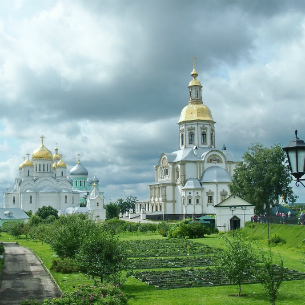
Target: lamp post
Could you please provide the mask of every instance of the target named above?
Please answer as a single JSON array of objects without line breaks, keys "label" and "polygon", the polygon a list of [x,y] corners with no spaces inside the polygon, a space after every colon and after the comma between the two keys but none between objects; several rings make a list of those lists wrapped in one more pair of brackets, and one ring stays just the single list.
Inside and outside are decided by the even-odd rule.
[{"label": "lamp post", "polygon": [[305,185],[301,182],[305,180],[300,178],[305,174],[305,142],[297,137],[297,130],[295,130],[295,138],[289,142],[287,146],[282,148],[286,153],[291,173],[296,179],[296,186],[300,186],[298,185],[301,184],[305,187]]}]

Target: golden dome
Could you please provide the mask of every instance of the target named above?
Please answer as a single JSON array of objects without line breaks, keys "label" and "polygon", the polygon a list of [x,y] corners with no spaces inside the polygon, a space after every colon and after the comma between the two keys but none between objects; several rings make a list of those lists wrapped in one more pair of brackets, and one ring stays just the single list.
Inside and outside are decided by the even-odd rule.
[{"label": "golden dome", "polygon": [[31,160],[27,159],[27,160],[23,162],[21,166],[23,167],[26,166],[34,166],[33,162]]},{"label": "golden dome", "polygon": [[56,143],[55,153],[53,155],[53,160],[60,160],[61,158],[60,154],[58,154],[58,150],[57,145]]},{"label": "golden dome", "polygon": [[22,168],[23,164],[25,161],[25,157],[23,157],[23,162],[20,164],[19,169],[20,171]]},{"label": "golden dome", "polygon": [[201,86],[201,85],[200,81],[195,78],[192,80],[191,81],[189,84],[189,88],[191,86]]},{"label": "golden dome", "polygon": [[178,123],[179,123],[187,121],[198,121],[196,120],[205,121],[210,121],[214,122],[210,109],[205,105],[201,103],[197,104],[192,103],[186,106],[182,109],[179,121]]},{"label": "golden dome", "polygon": [[59,167],[67,167],[65,162],[61,159],[62,160],[58,161],[56,166]]},{"label": "golden dome", "polygon": [[40,147],[34,151],[32,155],[32,159],[52,159],[53,156],[52,155],[51,151],[46,148],[43,144],[43,140],[44,138],[42,135],[41,140],[42,138],[42,143]]},{"label": "golden dome", "polygon": [[55,169],[56,169],[57,165],[57,162],[54,162],[52,168]]},{"label": "golden dome", "polygon": [[32,157],[34,159],[52,159],[52,154],[50,150],[49,150],[42,144],[40,147],[33,152]]}]

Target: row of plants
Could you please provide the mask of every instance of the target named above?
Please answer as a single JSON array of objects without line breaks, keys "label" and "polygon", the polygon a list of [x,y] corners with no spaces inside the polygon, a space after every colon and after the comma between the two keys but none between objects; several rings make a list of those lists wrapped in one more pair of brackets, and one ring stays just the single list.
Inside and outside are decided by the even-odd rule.
[{"label": "row of plants", "polygon": [[201,256],[183,257],[161,258],[145,258],[129,259],[128,264],[131,269],[145,269],[168,268],[176,268],[195,267],[199,267],[215,265],[215,255],[209,255],[207,256]]},{"label": "row of plants", "polygon": [[184,239],[179,239],[174,239],[145,240],[127,241],[123,241],[124,246],[127,250],[128,257],[167,257],[171,256],[173,257],[177,256],[198,255],[215,254],[219,252],[219,249],[209,247],[209,246]]},{"label": "row of plants", "polygon": [[[165,289],[182,288],[191,287],[212,286],[227,285],[232,284],[228,276],[218,268],[207,267],[202,269],[193,269],[185,270],[187,269],[159,271],[138,271],[134,272],[133,276],[143,282],[149,285],[152,285],[159,289]],[[285,268],[285,281],[294,280],[305,279],[305,273]],[[243,281],[242,284],[258,283],[259,281],[257,277],[249,274],[253,274],[254,270],[250,270]],[[281,274],[280,266],[275,265],[275,277],[279,277]]]}]

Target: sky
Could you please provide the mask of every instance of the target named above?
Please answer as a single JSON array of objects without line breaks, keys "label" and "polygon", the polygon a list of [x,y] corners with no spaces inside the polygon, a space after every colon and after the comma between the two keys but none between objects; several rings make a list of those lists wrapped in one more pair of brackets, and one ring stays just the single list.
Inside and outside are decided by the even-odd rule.
[{"label": "sky", "polygon": [[[244,1],[240,0],[52,0],[1,0],[0,5],[0,192],[12,187],[24,156],[39,147],[43,134],[45,146],[54,153],[56,143],[69,170],[77,163],[78,153],[91,178],[95,172],[100,181],[100,191],[104,192],[106,203],[132,195],[141,200],[149,198],[148,183],[155,182],[154,168],[161,154],[177,150],[179,143],[177,124],[182,108],[188,104],[188,85],[192,78],[193,61],[192,56],[196,56],[196,67],[202,87],[204,105],[209,107],[216,122],[216,147],[221,148],[225,144],[229,152],[240,160],[250,145],[259,142],[268,147],[277,144],[287,145],[294,137],[294,130],[298,130],[300,139],[305,139],[304,117],[305,107],[305,2],[296,0]],[[301,186],[294,191],[299,197],[298,202],[305,202],[305,189]]]}]

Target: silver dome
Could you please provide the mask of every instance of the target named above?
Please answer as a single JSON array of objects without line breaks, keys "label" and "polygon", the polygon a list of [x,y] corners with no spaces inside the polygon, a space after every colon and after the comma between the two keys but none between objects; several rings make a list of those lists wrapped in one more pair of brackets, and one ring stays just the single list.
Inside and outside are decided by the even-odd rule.
[{"label": "silver dome", "polygon": [[79,163],[73,167],[70,171],[70,176],[75,176],[84,175],[88,176],[88,170],[83,166]]},{"label": "silver dome", "polygon": [[224,169],[218,166],[211,166],[203,172],[200,182],[202,183],[209,182],[232,182],[231,175]]}]

